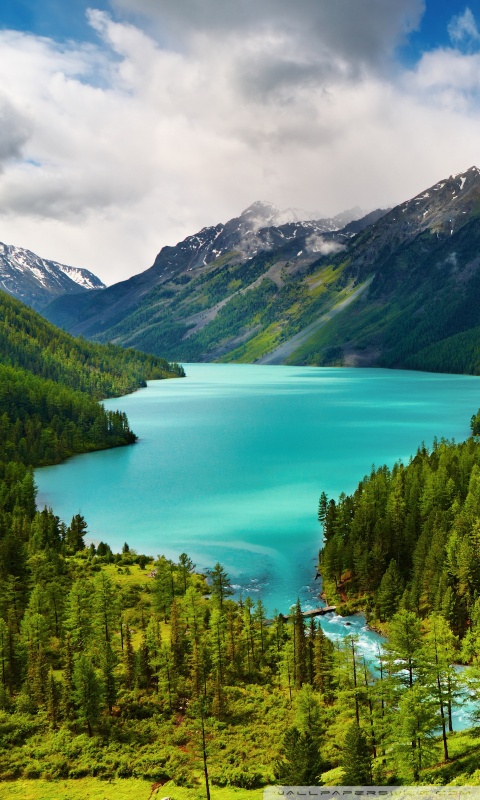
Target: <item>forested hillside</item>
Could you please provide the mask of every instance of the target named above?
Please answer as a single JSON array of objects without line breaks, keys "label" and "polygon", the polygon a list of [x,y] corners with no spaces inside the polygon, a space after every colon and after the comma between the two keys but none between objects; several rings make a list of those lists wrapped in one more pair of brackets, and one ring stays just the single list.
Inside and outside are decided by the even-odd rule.
[{"label": "forested hillside", "polygon": [[[174,798],[204,797],[207,779],[215,798],[232,798],[222,787],[242,789],[242,797],[272,782],[293,785],[435,782],[479,783],[480,776],[475,772],[479,746],[474,740],[450,733],[452,711],[463,687],[454,665],[459,655],[458,641],[444,616],[432,613],[423,625],[416,613],[401,610],[390,622],[390,641],[372,672],[353,635],[333,646],[314,619],[306,620],[297,602],[288,621],[280,614],[268,621],[261,601],[232,602],[228,576],[218,563],[211,569],[208,585],[185,553],[175,563],[160,557],[155,563],[124,545],[122,554],[113,554],[106,543],[85,547],[86,521],[77,514],[67,528],[51,511],[34,512],[32,485],[24,486],[14,499],[16,548],[3,546],[1,563],[0,642],[0,781],[42,778],[52,782],[49,796],[76,790],[64,781],[97,776],[105,780],[142,778],[145,799],[154,787]],[[478,656],[480,635],[476,627],[470,639],[470,654]]]},{"label": "forested hillside", "polygon": [[[347,212],[334,219],[290,222],[278,225],[270,204],[255,203],[238,217],[222,225],[206,228],[172,247],[163,247],[151,268],[127,280],[87,296],[62,296],[43,311],[50,320],[72,332],[102,341],[109,340],[187,361],[211,361],[224,356],[234,361],[256,361],[338,302],[348,298],[353,285],[341,281],[342,270],[332,273],[330,260],[322,257],[322,253],[336,254],[357,233],[382,216],[383,211],[378,210],[352,222],[352,215]],[[248,350],[240,349],[245,342]]]},{"label": "forested hillside", "polygon": [[184,375],[183,369],[176,364],[170,364],[164,359],[133,350],[111,345],[100,345],[81,339],[75,338],[57,328],[31,309],[3,292],[0,292],[0,364],[26,370],[39,377],[50,379],[72,389],[83,391],[93,398],[98,399],[124,394],[146,385],[146,379],[158,379]]},{"label": "forested hillside", "polygon": [[33,311],[4,293],[0,293],[0,436],[2,471],[10,460],[25,468],[58,461],[75,453],[132,443],[135,439],[124,413],[107,411],[97,401],[108,396],[117,396],[144,385],[147,378],[181,377],[184,369],[158,358],[113,346],[103,346],[76,339],[57,329]]},{"label": "forested hillside", "polygon": [[334,595],[351,600],[360,597],[371,616],[382,621],[389,620],[400,607],[424,617],[433,612],[441,614],[449,623],[456,634],[468,642],[477,633],[480,617],[480,468],[479,415],[472,417],[473,436],[461,445],[446,441],[436,442],[431,451],[422,446],[408,465],[397,463],[392,470],[382,466],[364,478],[352,496],[340,495],[338,502],[321,497],[319,514],[324,530],[324,543],[320,560],[330,602]]}]

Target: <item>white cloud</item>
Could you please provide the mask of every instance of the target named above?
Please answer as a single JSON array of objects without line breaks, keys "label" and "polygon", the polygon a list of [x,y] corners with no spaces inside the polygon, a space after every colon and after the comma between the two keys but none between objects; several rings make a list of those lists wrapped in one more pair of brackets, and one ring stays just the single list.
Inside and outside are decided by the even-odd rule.
[{"label": "white cloud", "polygon": [[[116,21],[103,12],[91,9],[88,19],[99,35],[99,46],[55,42],[25,34],[0,31],[0,79],[4,94],[0,106],[14,123],[0,145],[0,240],[31,248],[43,256],[89,268],[110,282],[149,267],[162,244],[171,244],[204,226],[226,220],[257,199],[267,199],[282,207],[320,208],[326,216],[356,204],[370,208],[404,200],[446,175],[480,162],[478,149],[480,56],[453,48],[427,53],[411,71],[395,67],[391,54],[402,37],[417,23],[423,5],[416,0],[393,4],[378,0],[355,0],[356,16],[345,15],[345,0],[329,3],[317,0],[260,0],[231,4],[208,0],[202,3],[202,25],[195,16],[200,5],[190,0],[156,2],[157,12],[148,28]],[[151,0],[141,0],[145,12]]]},{"label": "white cloud", "polygon": [[307,238],[306,243],[307,251],[313,253],[319,253],[323,255],[328,255],[340,252],[345,249],[345,246],[337,242],[325,240],[325,238],[317,234],[313,234]]},{"label": "white cloud", "polygon": [[448,27],[448,33],[454,45],[476,47],[480,46],[480,34],[473,14],[470,8],[466,7],[464,13],[453,17]]}]

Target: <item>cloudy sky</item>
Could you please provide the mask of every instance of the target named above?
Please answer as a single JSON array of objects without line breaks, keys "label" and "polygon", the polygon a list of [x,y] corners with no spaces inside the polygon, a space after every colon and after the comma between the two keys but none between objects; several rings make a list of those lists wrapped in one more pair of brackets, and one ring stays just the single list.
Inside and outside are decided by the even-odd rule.
[{"label": "cloudy sky", "polygon": [[358,204],[367,210],[405,200],[441,178],[480,163],[480,0],[358,0],[102,0],[90,4],[84,0],[4,0],[0,12],[0,241],[32,249],[44,257],[91,269],[109,284],[149,267],[163,244],[173,244],[202,227],[229,219],[255,200],[266,199],[281,207],[301,207],[327,216]]}]

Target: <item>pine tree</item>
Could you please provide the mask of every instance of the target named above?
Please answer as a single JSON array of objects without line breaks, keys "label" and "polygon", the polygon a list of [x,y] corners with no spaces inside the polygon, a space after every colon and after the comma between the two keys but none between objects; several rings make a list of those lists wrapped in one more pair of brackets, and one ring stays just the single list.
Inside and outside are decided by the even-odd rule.
[{"label": "pine tree", "polygon": [[135,656],[133,648],[130,628],[127,622],[125,629],[124,646],[123,660],[127,687],[130,691],[133,688],[135,668]]},{"label": "pine tree", "polygon": [[164,616],[164,622],[167,623],[170,612],[171,605],[174,598],[174,593],[172,583],[171,562],[166,559],[162,556],[155,564],[155,579],[152,586],[153,604],[156,611]]},{"label": "pine tree", "polygon": [[70,637],[70,643],[73,651],[78,653],[86,651],[91,634],[92,626],[92,604],[91,600],[93,592],[93,585],[88,581],[82,579],[73,582],[65,604],[65,609],[64,626]]},{"label": "pine tree", "polygon": [[118,593],[112,580],[102,571],[96,578],[94,582],[94,594],[93,613],[95,630],[97,641],[102,650],[111,642],[113,633],[117,626],[119,620],[118,607]]},{"label": "pine tree", "polygon": [[404,583],[397,565],[396,561],[392,559],[381,580],[379,588],[376,597],[376,606],[378,615],[381,621],[385,621],[391,619],[398,609],[400,601],[404,591]]},{"label": "pine tree", "polygon": [[265,608],[260,598],[259,597],[256,604],[254,614],[254,618],[256,626],[258,630],[260,642],[260,650],[263,657],[265,650],[265,632],[264,628],[265,624],[266,614]]},{"label": "pine tree", "polygon": [[160,661],[160,650],[162,642],[161,628],[159,618],[155,615],[150,618],[145,631],[145,642],[148,649],[149,670],[152,678],[152,682],[158,686],[158,673]]},{"label": "pine tree", "polygon": [[322,708],[319,697],[315,692],[310,684],[306,684],[297,692],[294,705],[295,711],[295,727],[304,735],[309,734],[318,747],[320,746],[323,734],[325,730],[325,723],[323,717]]},{"label": "pine tree", "polygon": [[327,638],[320,624],[316,632],[314,647],[314,687],[321,693],[326,703],[332,703],[334,695],[333,662],[334,647],[333,643]]},{"label": "pine tree", "polygon": [[86,656],[82,654],[78,658],[75,664],[73,675],[74,694],[74,698],[77,710],[77,718],[80,723],[86,724],[89,736],[93,736],[93,730],[99,718],[102,699],[102,688],[95,671],[90,661]]},{"label": "pine tree", "polygon": [[223,601],[229,596],[233,594],[233,590],[231,589],[230,582],[228,575],[224,568],[217,562],[214,566],[213,570],[209,571],[212,588],[212,597],[217,600],[221,608],[223,608]]},{"label": "pine tree", "polygon": [[318,520],[322,526],[324,526],[327,514],[328,502],[328,498],[325,492],[323,490],[319,498],[318,514]]},{"label": "pine tree", "polygon": [[62,711],[64,718],[68,721],[74,720],[75,714],[74,689],[73,679],[74,667],[73,651],[71,641],[71,636],[68,632],[65,639],[64,654],[64,669],[63,673],[64,677],[62,689]]},{"label": "pine tree", "polygon": [[107,643],[103,650],[101,661],[101,668],[103,683],[103,693],[104,701],[108,709],[111,715],[116,701],[117,696],[116,687],[116,681],[114,671],[117,660],[110,643]]},{"label": "pine tree", "polygon": [[398,713],[393,716],[392,723],[391,738],[393,750],[414,781],[418,782],[421,769],[436,761],[438,757],[438,745],[436,741],[436,730],[438,726],[438,718],[435,707],[435,702],[426,688],[417,682],[413,687],[402,693],[398,707]]},{"label": "pine tree", "polygon": [[252,676],[256,665],[256,659],[255,630],[253,622],[252,611],[254,606],[253,602],[248,595],[244,603],[243,616],[243,621],[244,641],[246,646],[247,666],[247,671],[248,675]]},{"label": "pine tree", "polygon": [[189,586],[186,590],[185,594],[181,601],[181,607],[182,615],[188,628],[193,636],[194,641],[198,643],[204,632],[204,608],[202,602],[202,597],[200,593],[196,588]]},{"label": "pine tree", "polygon": [[87,524],[84,518],[80,513],[73,516],[71,523],[66,532],[65,542],[68,553],[73,554],[84,549],[85,547],[84,537],[87,532]]},{"label": "pine tree", "polygon": [[438,614],[431,614],[428,620],[428,629],[422,643],[421,656],[421,674],[422,683],[429,686],[432,696],[437,698],[441,726],[444,755],[445,762],[449,759],[447,736],[446,732],[448,723],[448,718],[451,714],[452,694],[458,694],[457,684],[458,683],[454,666],[456,651],[456,640],[446,620]]},{"label": "pine tree", "polygon": [[348,729],[345,738],[342,759],[342,765],[344,773],[343,785],[350,786],[356,786],[371,785],[372,781],[372,759],[365,734],[356,721]]},{"label": "pine tree", "polygon": [[299,786],[318,785],[320,781],[320,774],[324,766],[317,746],[309,732],[302,734],[295,726],[286,731],[280,753],[274,764],[274,771],[276,780],[279,784],[287,786]]},{"label": "pine tree", "polygon": [[307,648],[305,630],[305,622],[301,608],[300,601],[298,598],[295,608],[293,619],[293,633],[294,655],[294,682],[296,687],[299,688],[307,681],[308,674],[307,661]]},{"label": "pine tree", "polygon": [[170,616],[170,644],[175,670],[177,674],[181,674],[183,669],[184,661],[188,646],[184,625],[180,615],[180,606],[175,598],[171,605]]},{"label": "pine tree", "polygon": [[186,553],[182,553],[179,557],[179,570],[182,582],[184,595],[187,591],[187,586],[192,574],[195,570],[196,566]]},{"label": "pine tree", "polygon": [[399,682],[408,684],[412,688],[414,681],[414,677],[418,672],[422,638],[421,633],[421,622],[417,615],[407,610],[401,610],[391,619],[389,640],[384,647],[385,652],[391,657],[391,673],[397,675]]},{"label": "pine tree", "polygon": [[47,704],[47,716],[54,730],[56,729],[59,716],[60,704],[60,687],[53,674],[51,668],[48,675],[47,690],[46,688]]}]

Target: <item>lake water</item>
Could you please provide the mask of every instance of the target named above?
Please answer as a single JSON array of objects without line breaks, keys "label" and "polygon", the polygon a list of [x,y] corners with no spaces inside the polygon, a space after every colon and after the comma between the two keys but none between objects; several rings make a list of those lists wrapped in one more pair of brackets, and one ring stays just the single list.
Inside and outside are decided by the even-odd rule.
[{"label": "lake water", "polygon": [[[299,596],[305,608],[317,606],[318,583],[314,582],[316,559],[322,536],[317,519],[318,498],[323,489],[331,498],[353,490],[372,465],[393,464],[399,457],[407,461],[423,440],[429,446],[435,436],[464,440],[469,434],[469,419],[480,405],[480,380],[475,377],[373,369],[308,368],[279,366],[186,364],[187,379],[150,382],[147,389],[104,403],[108,408],[124,410],[140,440],[136,445],[72,458],[64,464],[36,470],[40,506],[47,502],[67,522],[79,511],[87,518],[91,539],[107,541],[117,552],[125,541],[139,552],[176,558],[185,550],[202,569],[221,561],[237,590],[263,599],[270,614],[275,608],[285,613]],[[365,650],[377,650],[378,638],[365,629],[362,617],[343,620],[330,614],[321,623],[333,638],[349,631],[359,632]]]}]

